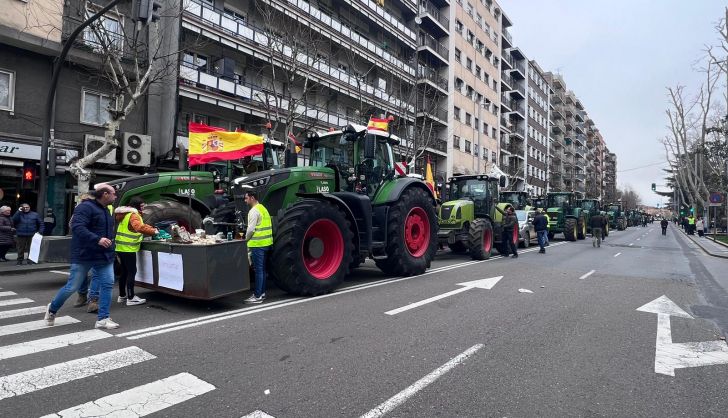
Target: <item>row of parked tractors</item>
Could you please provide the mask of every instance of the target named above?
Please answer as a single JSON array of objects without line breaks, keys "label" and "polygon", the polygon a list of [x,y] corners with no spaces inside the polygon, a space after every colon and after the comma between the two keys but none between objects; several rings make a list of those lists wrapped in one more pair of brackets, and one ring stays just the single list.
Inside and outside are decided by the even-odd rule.
[{"label": "row of parked tractors", "polygon": [[[424,273],[431,263],[440,244],[446,243],[453,251],[470,254],[473,259],[487,259],[501,244],[502,215],[496,208],[530,209],[535,206],[547,208],[551,237],[562,232],[567,240],[583,239],[588,232],[590,215],[601,209],[597,200],[580,198],[574,193],[550,193],[542,199],[529,199],[525,193],[499,191],[505,186],[506,178],[483,175],[456,176],[448,180],[447,195],[441,204],[422,179],[398,175],[393,158],[393,148],[400,140],[387,132],[369,131],[364,126],[350,125],[341,130],[309,135],[304,144],[308,161],[303,167],[296,166],[296,158],[285,158],[290,163],[280,166],[275,147],[281,145],[271,141],[267,142],[263,153],[252,162],[259,165],[250,173],[250,162],[245,166],[230,163],[208,166],[206,171],[168,172],[131,177],[112,182],[117,190],[117,205],[125,204],[134,196],[140,196],[148,203],[144,210],[145,222],[153,224],[172,220],[191,230],[204,226],[216,228],[243,228],[248,211],[242,199],[246,190],[253,190],[274,219],[274,244],[270,254],[269,272],[279,287],[293,294],[316,295],[335,290],[350,272],[369,257],[388,276],[410,276]],[[619,205],[610,205],[607,210],[613,227],[622,229],[626,226]],[[516,230],[512,239],[519,238]]]}]

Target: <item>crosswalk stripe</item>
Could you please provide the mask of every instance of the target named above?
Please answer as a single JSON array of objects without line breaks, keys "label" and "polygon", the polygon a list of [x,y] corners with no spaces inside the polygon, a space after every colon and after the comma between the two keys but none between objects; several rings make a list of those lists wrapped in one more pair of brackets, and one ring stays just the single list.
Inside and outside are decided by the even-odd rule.
[{"label": "crosswalk stripe", "polygon": [[55,349],[102,339],[114,336],[109,333],[95,329],[72,333],[9,345],[0,348],[0,360],[3,360]]},{"label": "crosswalk stripe", "polygon": [[11,296],[17,295],[17,293],[10,291],[2,291],[4,292],[0,292],[0,297]]},{"label": "crosswalk stripe", "polygon": [[[38,321],[33,321],[1,326],[0,327],[0,336],[10,335],[25,332],[49,328],[46,324],[45,320],[36,320]],[[73,324],[81,321],[69,316],[57,317],[55,321],[55,326],[59,326]]]},{"label": "crosswalk stripe", "polygon": [[44,313],[48,307],[45,306],[39,306],[35,307],[27,308],[23,308],[12,310],[4,311],[0,311],[0,319],[3,319],[15,317],[35,314],[40,313]]},{"label": "crosswalk stripe", "polygon": [[61,411],[54,414],[47,415],[41,418],[108,416],[125,411],[129,416],[140,417],[148,415],[214,390],[214,386],[188,373],[182,373],[140,386]]},{"label": "crosswalk stripe", "polygon": [[135,346],[125,348],[36,369],[26,371],[11,375],[0,377],[0,400],[34,392],[39,390],[77,380],[156,358],[155,356]]},{"label": "crosswalk stripe", "polygon": [[20,298],[18,299],[14,299],[4,300],[0,301],[0,306],[7,306],[21,304],[30,303],[35,302],[31,299],[27,298]]}]

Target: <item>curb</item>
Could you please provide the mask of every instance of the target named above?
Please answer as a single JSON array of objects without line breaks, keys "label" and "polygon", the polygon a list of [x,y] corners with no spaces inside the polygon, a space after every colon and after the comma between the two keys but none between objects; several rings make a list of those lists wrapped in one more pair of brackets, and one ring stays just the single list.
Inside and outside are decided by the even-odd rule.
[{"label": "curb", "polygon": [[26,273],[31,272],[45,271],[59,269],[66,269],[70,267],[70,264],[60,263],[42,263],[38,264],[19,266],[13,266],[6,269],[0,268],[0,274],[5,275],[13,275]]},{"label": "curb", "polygon": [[706,253],[709,255],[714,257],[728,259],[728,255],[724,255],[716,254],[713,253],[700,243],[700,241],[695,239],[692,239],[684,230],[680,229],[684,236],[697,245]]}]

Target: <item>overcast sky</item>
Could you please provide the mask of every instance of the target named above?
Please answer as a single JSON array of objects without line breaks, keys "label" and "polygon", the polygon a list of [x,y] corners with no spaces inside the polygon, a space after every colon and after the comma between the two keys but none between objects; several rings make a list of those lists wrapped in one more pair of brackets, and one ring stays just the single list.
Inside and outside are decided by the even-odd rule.
[{"label": "overcast sky", "polygon": [[[529,59],[535,59],[545,71],[556,71],[562,75],[569,89],[573,90],[603,135],[609,149],[617,154],[617,179],[619,187],[630,185],[639,193],[644,204],[654,205],[665,200],[651,192],[651,183],[664,184],[662,169],[666,166],[663,148],[658,140],[666,134],[667,87],[681,84],[690,87],[692,93],[701,83],[701,75],[694,71],[694,64],[702,55],[704,45],[717,43],[718,35],[714,28],[724,13],[726,2],[717,0],[631,0],[595,1],[573,0],[499,0],[502,8],[513,24],[510,30],[514,42]],[[658,162],[663,164],[637,169]]]}]

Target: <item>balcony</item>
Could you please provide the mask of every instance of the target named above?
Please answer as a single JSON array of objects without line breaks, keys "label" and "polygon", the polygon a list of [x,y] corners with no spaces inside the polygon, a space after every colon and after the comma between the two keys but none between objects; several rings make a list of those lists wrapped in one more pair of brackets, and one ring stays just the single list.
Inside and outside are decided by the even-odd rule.
[{"label": "balcony", "polygon": [[517,96],[521,99],[525,99],[526,97],[525,88],[523,84],[524,83],[519,83],[514,80],[514,82],[511,86],[511,88],[510,92],[513,96]]},{"label": "balcony", "polygon": [[522,156],[524,153],[524,148],[522,144],[520,143],[511,143],[506,147],[507,151],[514,155],[517,155]]},{"label": "balcony", "polygon": [[447,111],[439,107],[435,107],[432,103],[426,103],[420,99],[418,103],[417,109],[417,113],[418,117],[426,117],[438,122],[442,125],[447,125]]},{"label": "balcony", "polygon": [[521,119],[525,119],[525,107],[523,103],[515,100],[511,100],[508,106],[511,110],[510,115],[516,115],[520,117]]},{"label": "balcony", "polygon": [[562,106],[555,106],[552,112],[553,119],[555,120],[564,119],[564,114],[562,110]]},{"label": "balcony", "polygon": [[503,35],[502,37],[511,47],[513,44],[513,42],[511,34],[506,30],[508,29],[503,29],[502,34]]},{"label": "balcony", "polygon": [[584,122],[585,119],[584,119],[586,112],[582,110],[580,110],[576,112],[574,116],[577,122]]},{"label": "balcony", "polygon": [[584,135],[578,134],[576,135],[575,136],[575,143],[578,145],[583,147],[585,143],[585,139]]},{"label": "balcony", "polygon": [[[253,109],[262,115],[272,106],[280,112],[280,117],[286,118],[290,103],[288,99],[264,87],[251,83],[229,80],[219,76],[188,67],[183,64],[180,68],[180,96],[189,97],[204,102],[246,113]],[[353,123],[359,123],[355,120],[351,120],[349,116],[332,111],[320,106],[299,104],[293,111],[303,116],[301,123],[306,125],[338,127]]]},{"label": "balcony", "polygon": [[551,96],[551,100],[552,104],[560,104],[564,103],[564,97],[562,93],[560,92],[556,92]]},{"label": "balcony", "polygon": [[565,118],[564,124],[567,132],[568,131],[572,131],[574,127],[572,120],[573,119],[567,118]]},{"label": "balcony", "polygon": [[581,123],[577,122],[575,125],[575,131],[580,134],[582,135],[585,134],[584,127],[583,123]]},{"label": "balcony", "polygon": [[518,79],[525,79],[526,77],[526,73],[525,66],[523,61],[515,61],[514,59],[512,68],[510,71],[510,75],[515,78]]},{"label": "balcony", "polygon": [[418,81],[428,82],[434,86],[440,89],[447,94],[449,88],[447,79],[443,78],[438,71],[430,67],[423,65],[419,65],[418,72],[419,74]]},{"label": "balcony", "polygon": [[559,120],[555,120],[552,126],[552,131],[556,133],[562,133],[566,130],[564,122]]},{"label": "balcony", "polygon": [[506,129],[510,131],[512,129],[513,125],[510,121],[503,116],[501,116],[500,121],[500,127]]},{"label": "balcony", "polygon": [[525,140],[525,124],[521,123],[513,123],[511,130],[512,133],[511,138],[514,138],[521,139]]},{"label": "balcony", "polygon": [[501,91],[507,91],[511,90],[514,85],[515,87],[515,83],[513,79],[509,76],[503,72],[501,76],[501,82],[503,85],[501,89]]},{"label": "balcony", "polygon": [[420,30],[418,38],[418,51],[425,52],[433,58],[440,61],[444,65],[449,65],[449,53],[447,47],[432,36]]},{"label": "balcony", "polygon": [[508,65],[502,66],[503,71],[509,70],[513,68],[514,64],[513,58],[509,55],[511,54],[506,51],[502,51],[501,55],[502,59],[501,62]]},{"label": "balcony", "polygon": [[503,92],[502,94],[501,92],[501,105],[502,109],[506,109],[501,112],[505,113],[509,113],[512,109],[510,105],[511,105],[512,100]]},{"label": "balcony", "polygon": [[422,20],[421,26],[430,33],[432,33],[441,38],[449,34],[449,20],[440,10],[437,6],[426,0],[420,0],[419,5],[419,13],[418,17]]}]

